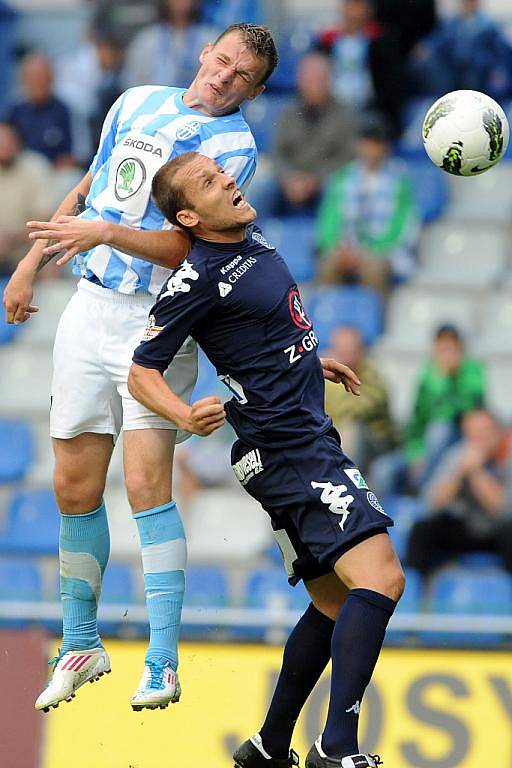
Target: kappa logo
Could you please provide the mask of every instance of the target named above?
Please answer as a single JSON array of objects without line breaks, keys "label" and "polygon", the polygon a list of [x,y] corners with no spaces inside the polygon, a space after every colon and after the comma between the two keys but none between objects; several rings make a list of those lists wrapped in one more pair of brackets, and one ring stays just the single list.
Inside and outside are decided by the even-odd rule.
[{"label": "kappa logo", "polygon": [[376,496],[373,492],[369,491],[368,491],[367,495],[367,499],[370,505],[378,511],[383,514],[386,515],[386,513]]},{"label": "kappa logo", "polygon": [[347,493],[348,490],[346,485],[334,485],[330,482],[324,483],[320,483],[311,481],[311,486],[315,489],[323,489],[320,498],[322,503],[326,504],[331,512],[338,515],[343,515],[339,524],[342,531],[344,531],[344,525],[351,511],[349,505],[354,502],[354,497]]},{"label": "kappa logo", "polygon": [[357,715],[359,715],[361,707],[360,706],[360,702],[358,699],[351,707],[345,710],[346,714],[352,712]]},{"label": "kappa logo", "polygon": [[162,299],[169,296],[171,297],[178,293],[186,293],[190,292],[191,288],[190,284],[186,280],[196,281],[199,277],[199,273],[194,268],[192,264],[185,259],[179,269],[174,272],[169,279],[166,285],[166,291],[159,297]]},{"label": "kappa logo", "polygon": [[232,290],[232,286],[230,284],[223,282],[219,282],[218,285],[219,293],[221,298],[223,298],[227,296]]},{"label": "kappa logo", "polygon": [[369,489],[359,469],[356,468],[344,469],[345,474],[349,477],[353,484],[359,489]]},{"label": "kappa logo", "polygon": [[114,191],[117,199],[121,202],[135,195],[141,188],[146,180],[147,174],[145,166],[138,158],[132,157],[122,161],[119,166],[116,173],[116,178]]},{"label": "kappa logo", "polygon": [[191,138],[198,133],[201,125],[199,121],[193,121],[181,127],[176,133],[177,139],[182,140],[186,140]]}]

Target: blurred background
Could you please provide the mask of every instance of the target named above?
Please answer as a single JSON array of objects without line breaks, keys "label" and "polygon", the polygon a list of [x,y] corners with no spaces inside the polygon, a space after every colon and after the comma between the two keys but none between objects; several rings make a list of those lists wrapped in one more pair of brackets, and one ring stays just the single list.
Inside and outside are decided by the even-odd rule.
[{"label": "blurred background", "polygon": [[[48,216],[89,166],[107,109],[126,87],[148,83],[187,86],[193,77],[201,48],[229,23],[242,20],[270,24],[282,58],[263,95],[244,109],[259,149],[259,167],[248,194],[267,239],[277,246],[297,278],[323,351],[352,366],[364,384],[359,400],[328,384],[325,405],[342,435],[346,453],[354,459],[396,523],[390,533],[409,579],[364,706],[364,744],[397,767],[464,768],[511,763],[512,675],[512,163],[508,156],[491,172],[472,179],[449,177],[431,164],[422,148],[421,125],[427,107],[443,93],[463,87],[483,91],[497,99],[512,118],[512,9],[506,0],[180,0],[0,0],[0,291],[27,248],[25,221]],[[121,446],[115,450],[107,494],[112,547],[100,612],[104,637],[110,635],[115,676],[45,718],[31,709],[60,630],[58,591],[58,516],[51,488],[53,458],[48,433],[51,350],[58,319],[76,284],[69,271],[48,266],[34,292],[41,312],[22,327],[0,324],[0,663],[10,694],[1,704],[0,757],[5,768],[122,767],[197,766],[189,740],[204,742],[211,768],[228,764],[232,749],[260,726],[280,662],[280,646],[308,601],[303,586],[289,589],[265,513],[238,486],[229,464],[229,427],[206,439],[193,438],[176,451],[176,493],[188,535],[190,556],[184,614],[182,664],[186,695],[176,712],[133,716],[125,703],[138,677],[146,626],[138,538],[123,487]],[[297,744],[304,753],[319,732],[328,694],[326,678],[312,698],[297,731]],[[227,393],[203,358],[195,397]],[[19,654],[31,661],[19,668]]]}]

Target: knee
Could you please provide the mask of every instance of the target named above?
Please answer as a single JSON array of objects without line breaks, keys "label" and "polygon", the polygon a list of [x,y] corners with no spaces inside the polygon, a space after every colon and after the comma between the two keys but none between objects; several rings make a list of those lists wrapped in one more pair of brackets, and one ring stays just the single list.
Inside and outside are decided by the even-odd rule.
[{"label": "knee", "polygon": [[105,484],[103,480],[88,476],[84,476],[77,471],[57,467],[54,474],[54,492],[59,510],[65,514],[84,514],[97,508],[102,502]]},{"label": "knee", "polygon": [[134,513],[140,511],[158,506],[169,501],[172,495],[171,486],[171,471],[167,468],[165,472],[160,467],[143,464],[125,474],[125,482],[128,499]]},{"label": "knee", "polygon": [[392,566],[383,574],[384,586],[383,592],[389,597],[396,602],[400,600],[404,592],[406,580],[404,572],[399,563]]},{"label": "knee", "polygon": [[334,621],[336,621],[346,599],[346,594],[337,599],[335,599],[326,597],[316,596],[312,601],[316,609],[325,616]]}]

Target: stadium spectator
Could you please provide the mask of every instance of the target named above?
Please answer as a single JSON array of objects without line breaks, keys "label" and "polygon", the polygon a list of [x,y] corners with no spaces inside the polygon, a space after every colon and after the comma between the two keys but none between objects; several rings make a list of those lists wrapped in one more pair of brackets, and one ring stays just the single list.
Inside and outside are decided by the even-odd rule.
[{"label": "stadium spectator", "polygon": [[512,49],[497,22],[481,10],[479,0],[460,0],[459,13],[442,24],[418,47],[413,58],[420,89],[427,94],[437,96],[456,89],[470,89],[484,92],[498,98],[509,95],[512,87]]},{"label": "stadium spectator", "polygon": [[335,28],[326,30],[321,33],[318,40],[318,47],[332,56],[334,68],[334,93],[358,111],[378,110],[386,116],[397,135],[400,131],[403,94],[403,71],[399,39],[386,29],[373,18],[374,10],[373,0],[342,0],[340,25]]},{"label": "stadium spectator", "polygon": [[54,95],[54,75],[52,65],[47,57],[38,53],[28,54],[23,63],[21,69],[21,76],[24,98],[12,108],[9,114],[9,120],[18,130],[26,147],[43,155],[58,168],[73,165],[70,111],[66,105]]},{"label": "stadium spectator", "polygon": [[201,0],[159,0],[159,21],[140,31],[133,39],[127,50],[124,78],[125,87],[147,84],[162,85],[171,85],[177,87],[186,87],[195,75],[200,54],[206,44],[214,40],[218,34],[214,28],[201,22]]},{"label": "stadium spectator", "polygon": [[415,44],[432,31],[436,24],[436,5],[435,0],[375,0],[375,19],[385,27],[393,31],[400,42],[403,55],[408,54]]},{"label": "stadium spectator", "polygon": [[124,51],[119,36],[111,30],[98,30],[94,32],[94,44],[100,72],[100,80],[95,95],[95,104],[90,119],[92,146],[98,146],[103,122],[110,108],[122,92],[122,69],[124,58]]},{"label": "stadium spectator", "polygon": [[13,82],[14,54],[15,42],[14,33],[15,29],[16,17],[15,11],[4,0],[0,0],[0,120],[4,117],[8,108]]},{"label": "stadium spectator", "polygon": [[23,149],[21,139],[16,129],[7,123],[0,122],[0,198],[2,202],[0,209],[0,276],[10,276],[27,249],[27,238],[26,221],[35,218],[46,217],[51,211],[51,202],[50,193],[52,169],[45,159],[39,155]]},{"label": "stadium spectator", "polygon": [[457,328],[450,324],[444,324],[437,329],[434,339],[431,358],[426,364],[420,376],[413,414],[407,426],[404,449],[378,458],[372,468],[372,483],[381,494],[385,495],[410,488],[421,488],[429,479],[447,448],[460,438],[460,424],[464,413],[483,407],[485,400],[485,385],[484,368],[481,362],[466,355],[463,340]]},{"label": "stadium spectator", "polygon": [[114,29],[127,46],[136,34],[149,25],[157,22],[158,12],[156,0],[94,0],[95,8],[92,19],[92,26],[96,29]]},{"label": "stadium spectator", "polygon": [[362,472],[366,472],[372,459],[390,449],[394,443],[394,431],[390,415],[387,388],[375,365],[369,358],[360,333],[356,328],[347,326],[337,328],[332,334],[329,356],[349,366],[357,375],[361,383],[361,395],[357,398],[349,395],[344,389],[329,381],[325,381],[325,409],[343,438],[344,451],[349,455]]},{"label": "stadium spectator", "polygon": [[278,122],[270,172],[256,177],[251,189],[250,200],[261,217],[272,215],[301,213],[314,214],[328,174],[352,159],[357,131],[357,121],[355,115],[342,103],[336,100],[332,91],[332,69],[328,57],[318,51],[305,54],[299,65],[297,83],[297,98],[282,114]]},{"label": "stadium spectator", "polygon": [[415,263],[414,253],[418,232],[418,219],[410,183],[402,163],[391,156],[390,134],[387,126],[381,119],[371,118],[363,125],[357,145],[357,159],[337,172],[332,178],[324,194],[317,219],[317,245],[320,258],[318,276],[321,282],[363,283],[385,293],[391,283],[403,282],[411,276]]},{"label": "stadium spectator", "polygon": [[512,571],[512,468],[509,437],[500,423],[487,410],[475,410],[465,414],[462,421],[462,439],[445,454],[426,490],[426,496],[430,514],[427,518],[416,522],[411,531],[406,557],[406,564],[426,575],[448,558],[472,551],[489,551],[499,553],[507,570]]}]

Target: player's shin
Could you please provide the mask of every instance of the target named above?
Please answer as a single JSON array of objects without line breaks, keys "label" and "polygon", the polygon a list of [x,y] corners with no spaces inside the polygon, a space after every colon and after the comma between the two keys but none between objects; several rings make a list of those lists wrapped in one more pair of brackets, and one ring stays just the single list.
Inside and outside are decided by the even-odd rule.
[{"label": "player's shin", "polygon": [[110,544],[108,521],[104,501],[98,508],[86,514],[78,515],[61,515],[59,546],[60,566],[60,586],[63,614],[63,639],[61,653],[73,650],[85,650],[101,647],[97,624],[97,609],[101,588],[103,574],[109,558]]},{"label": "player's shin", "polygon": [[352,589],[344,606],[336,622],[332,638],[332,669],[330,702],[326,726],[321,738],[321,748],[329,757],[340,758],[358,753],[358,740],[357,735],[360,707],[364,692],[370,680],[381,650],[387,626],[396,606],[396,602],[381,593],[367,589]]},{"label": "player's shin", "polygon": [[144,573],[145,589],[150,629],[150,642],[146,657],[146,663],[169,664],[175,672],[178,665],[178,641],[185,582],[184,573],[187,556],[185,533],[176,503],[172,501],[166,504],[135,514],[140,539]]}]

